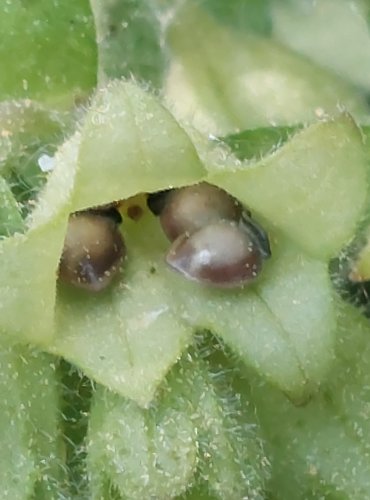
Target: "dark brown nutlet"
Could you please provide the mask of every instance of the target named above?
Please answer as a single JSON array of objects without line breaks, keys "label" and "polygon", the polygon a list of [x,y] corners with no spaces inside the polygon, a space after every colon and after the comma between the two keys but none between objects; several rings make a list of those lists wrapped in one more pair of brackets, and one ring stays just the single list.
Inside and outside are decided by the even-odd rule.
[{"label": "dark brown nutlet", "polygon": [[190,234],[182,234],[175,240],[166,256],[166,261],[170,267],[182,274],[187,278],[198,282],[218,287],[234,287],[241,286],[254,281],[261,271],[264,258],[256,241],[249,233],[241,228],[238,223],[223,220],[209,224]]},{"label": "dark brown nutlet", "polygon": [[181,235],[185,233],[190,234],[209,224],[221,220],[237,221],[241,217],[242,211],[242,206],[237,200],[222,189],[206,182],[202,182],[195,185],[174,190],[167,195],[164,205],[160,213],[160,222],[163,229],[170,241],[173,241]]},{"label": "dark brown nutlet", "polygon": [[166,203],[166,200],[169,194],[172,190],[170,189],[166,189],[168,190],[164,190],[148,194],[146,202],[148,207],[152,213],[156,216],[160,215]]},{"label": "dark brown nutlet", "polygon": [[98,292],[104,289],[109,285],[119,269],[120,264],[126,253],[124,242],[115,219],[94,210],[92,211],[78,212],[70,216],[61,259],[59,267],[59,276],[62,281],[93,292]]}]

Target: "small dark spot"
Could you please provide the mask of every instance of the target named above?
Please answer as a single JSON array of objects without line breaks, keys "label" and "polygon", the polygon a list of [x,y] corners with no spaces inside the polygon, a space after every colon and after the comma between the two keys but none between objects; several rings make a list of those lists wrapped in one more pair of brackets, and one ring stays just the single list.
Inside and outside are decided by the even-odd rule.
[{"label": "small dark spot", "polygon": [[322,394],[325,402],[328,406],[333,407],[334,403],[332,394],[331,393],[328,389],[324,390],[323,390]]},{"label": "small dark spot", "polygon": [[74,104],[76,107],[80,107],[86,105],[87,103],[87,95],[83,93],[77,91],[73,97]]},{"label": "small dark spot", "polygon": [[365,96],[365,100],[368,107],[370,108],[370,93],[366,93]]},{"label": "small dark spot", "polygon": [[296,427],[299,429],[303,429],[305,427],[305,423],[302,419],[298,419],[296,422]]},{"label": "small dark spot", "polygon": [[250,210],[246,207],[244,205],[243,209],[244,215],[245,213],[247,217],[252,218],[252,214]]},{"label": "small dark spot", "polygon": [[99,359],[103,361],[107,358],[106,357],[102,355],[99,355]]},{"label": "small dark spot", "polygon": [[111,35],[116,33],[117,31],[117,25],[113,24],[111,24],[110,26],[109,24],[108,30]]},{"label": "small dark spot", "polygon": [[152,275],[155,274],[157,272],[156,268],[153,266],[151,266],[149,271],[151,275],[152,273]]},{"label": "small dark spot", "polygon": [[137,221],[142,217],[143,213],[143,209],[138,205],[131,205],[133,206],[129,206],[127,210],[127,214],[129,218],[135,221]]},{"label": "small dark spot", "polygon": [[370,281],[358,282],[351,281],[349,277],[353,264],[353,255],[349,251],[348,254],[332,260],[329,265],[329,269],[332,282],[342,299],[358,308],[365,316],[370,317]]}]

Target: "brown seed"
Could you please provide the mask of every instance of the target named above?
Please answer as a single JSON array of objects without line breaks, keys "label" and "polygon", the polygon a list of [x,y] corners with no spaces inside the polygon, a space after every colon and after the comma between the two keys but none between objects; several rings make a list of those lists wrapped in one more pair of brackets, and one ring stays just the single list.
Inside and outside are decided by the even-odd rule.
[{"label": "brown seed", "polygon": [[141,206],[139,205],[130,205],[127,209],[127,216],[131,219],[135,221],[136,221],[140,220],[143,215],[143,210]]},{"label": "brown seed", "polygon": [[124,257],[126,252],[124,242],[116,222],[108,216],[94,211],[86,211],[70,215],[69,221],[59,268],[59,276],[62,281],[93,292],[99,292],[109,285],[119,269],[121,261]]},{"label": "brown seed", "polygon": [[160,222],[163,229],[168,238],[172,241],[184,233],[190,234],[208,224],[221,220],[232,220],[236,221],[240,218],[242,211],[242,206],[236,199],[223,190],[205,182],[196,185],[174,190],[167,194],[164,205],[160,213]]},{"label": "brown seed", "polygon": [[254,281],[262,270],[263,257],[258,244],[241,226],[234,222],[226,221],[219,221],[205,226],[191,234],[182,234],[173,243],[166,257],[168,265],[182,274],[188,279],[219,287],[237,287]]}]

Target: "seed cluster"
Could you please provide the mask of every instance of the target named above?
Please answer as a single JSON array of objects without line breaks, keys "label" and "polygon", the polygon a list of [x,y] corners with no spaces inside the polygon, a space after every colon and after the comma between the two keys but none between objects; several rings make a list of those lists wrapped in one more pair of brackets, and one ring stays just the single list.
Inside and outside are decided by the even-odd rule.
[{"label": "seed cluster", "polygon": [[[264,230],[250,217],[250,213],[245,210],[240,202],[223,190],[205,182],[196,185],[164,192],[161,199],[155,194],[155,208],[164,232],[172,244],[166,256],[166,261],[169,266],[183,275],[188,279],[218,287],[237,287],[252,282],[261,272],[263,261],[271,255],[268,237]],[[153,203],[150,197],[148,204],[150,208]]]},{"label": "seed cluster", "polygon": [[[262,270],[263,261],[271,255],[268,237],[266,233],[239,201],[223,190],[206,182],[195,185],[177,189],[166,190],[148,195],[147,202],[148,207],[159,219],[161,227],[171,243],[165,259],[168,265],[188,279],[216,287],[236,287],[245,285],[255,280]],[[59,276],[62,281],[93,292],[101,291],[109,285],[117,273],[126,254],[125,244],[119,229],[121,217],[115,206],[109,205],[71,214],[59,268]]]}]

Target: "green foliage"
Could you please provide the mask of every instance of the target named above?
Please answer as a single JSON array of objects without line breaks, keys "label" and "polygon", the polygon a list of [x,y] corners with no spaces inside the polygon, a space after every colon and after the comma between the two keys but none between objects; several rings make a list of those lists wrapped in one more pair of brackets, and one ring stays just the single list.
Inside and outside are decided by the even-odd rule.
[{"label": "green foliage", "polygon": [[51,103],[59,107],[69,108],[83,98],[93,89],[96,81],[96,48],[94,38],[94,30],[88,0],[78,0],[66,3],[55,0],[35,0],[29,3],[22,0],[13,0],[4,4],[0,21],[0,30],[2,34],[2,41],[0,49],[0,57],[7,68],[0,73],[0,95],[2,99],[29,98]]},{"label": "green foliage", "polygon": [[280,147],[287,141],[292,138],[300,129],[299,125],[293,127],[269,127],[253,129],[249,129],[236,134],[232,134],[222,138],[222,141],[228,145],[240,160],[249,160],[258,159],[277,150]]},{"label": "green foliage", "polygon": [[[0,287],[1,303],[0,308],[1,312],[0,329],[4,335],[13,337],[17,335],[18,340],[28,341],[44,344],[53,337],[54,323],[54,312],[56,289],[56,276],[68,218],[68,205],[73,179],[73,173],[76,166],[76,150],[73,140],[63,146],[62,151],[55,156],[55,168],[52,176],[39,200],[38,204],[27,223],[28,231],[24,234],[17,234],[0,242],[0,250],[3,264],[0,269],[1,283]],[[23,312],[19,314],[20,306]]]},{"label": "green foliage", "polygon": [[319,3],[297,0],[282,2],[278,0],[273,0],[270,12],[272,23],[272,32],[277,39],[293,50],[309,58],[322,66],[336,72],[341,77],[369,91],[370,61],[370,44],[367,21],[369,5],[368,1],[356,0],[349,2],[342,0],[323,0]]},{"label": "green foliage", "polygon": [[103,2],[99,0],[91,0],[91,4],[94,15],[96,28],[99,68],[99,77],[102,83],[112,78],[127,77],[134,75],[137,79],[149,82],[152,86],[159,87],[161,83],[165,59],[160,46],[160,23],[150,3],[137,0],[132,0]]},{"label": "green foliage", "polygon": [[65,488],[61,444],[57,429],[58,413],[55,371],[54,361],[46,355],[24,347],[12,347],[2,343],[0,368],[1,372],[1,415],[0,436],[2,452],[0,466],[0,478],[3,498],[18,499],[30,498],[34,489],[38,492],[37,498],[52,498],[58,494],[62,494]]},{"label": "green foliage", "polygon": [[191,2],[185,2],[185,6],[177,11],[166,31],[167,40],[173,58],[167,74],[166,95],[177,117],[189,121],[203,131],[223,135],[249,128],[274,125],[292,125],[315,120],[315,115],[325,113],[332,114],[336,112],[339,104],[361,117],[367,104],[355,88],[345,83],[326,70],[307,61],[270,39],[256,36],[252,34],[243,35],[222,26]]},{"label": "green foliage", "polygon": [[246,32],[251,32],[263,35],[270,35],[272,26],[271,13],[271,0],[263,0],[256,2],[253,0],[234,0],[231,2],[226,2],[222,0],[197,0],[200,6],[209,10],[217,19],[220,23],[224,23],[231,26],[235,29]]},{"label": "green foliage", "polygon": [[0,147],[0,171],[7,181],[20,205],[22,213],[25,214],[29,212],[39,191],[46,181],[46,174],[40,168],[39,161],[43,156],[47,158],[53,156],[59,144],[63,142],[73,127],[73,117],[68,114],[52,110],[36,102],[28,100],[18,100],[4,101],[0,103],[0,120],[1,124]]},{"label": "green foliage", "polygon": [[369,484],[368,470],[370,466],[367,454],[368,444],[366,437],[369,429],[367,382],[369,370],[368,341],[370,331],[368,321],[350,307],[341,305],[337,309],[338,320],[338,339],[336,364],[329,379],[320,392],[309,404],[296,408],[275,391],[259,384],[251,384],[250,393],[257,406],[262,426],[266,433],[272,449],[273,465],[273,474],[272,489],[277,493],[276,498],[316,498],[320,495],[330,498],[368,498]]},{"label": "green foliage", "polygon": [[[264,462],[264,456],[256,425],[248,411],[242,410],[239,403],[232,401],[230,393],[223,390],[222,386],[230,382],[222,373],[215,380],[210,372],[210,365],[196,351],[182,359],[170,373],[153,406],[146,410],[101,388],[95,393],[88,438],[88,461],[92,482],[92,498],[100,498],[107,479],[124,496],[130,498],[171,498],[183,492],[195,479],[194,475],[197,468],[201,477],[208,482],[208,488],[218,498],[241,498],[245,496],[255,499],[262,498],[264,480],[268,475],[268,464]],[[222,401],[228,402],[226,412]]]},{"label": "green foliage", "polygon": [[2,208],[0,212],[0,236],[9,236],[14,233],[23,229],[23,220],[20,212],[19,207],[12,193],[8,183],[0,176],[0,204]]},{"label": "green foliage", "polygon": [[[2,497],[19,500],[80,499],[112,500],[157,498],[162,499],[365,499],[369,497],[369,321],[339,299],[327,265],[350,243],[368,215],[368,108],[366,100],[369,44],[366,3],[325,0],[320,4],[303,2],[198,0],[181,2],[129,0],[58,1],[6,2],[0,24],[2,34],[0,92],[0,329],[1,442],[0,479]],[[189,282],[166,267],[164,256],[169,247],[157,218],[145,206],[146,193],[193,184],[206,179],[237,197],[268,232],[272,254],[255,284],[239,289],[216,289]],[[121,200],[122,230],[128,254],[112,286],[96,296],[57,282],[58,268],[70,212]],[[135,221],[125,215],[129,198],[142,215]],[[42,171],[42,154],[52,171]],[[334,40],[326,42],[328,31]]]}]

